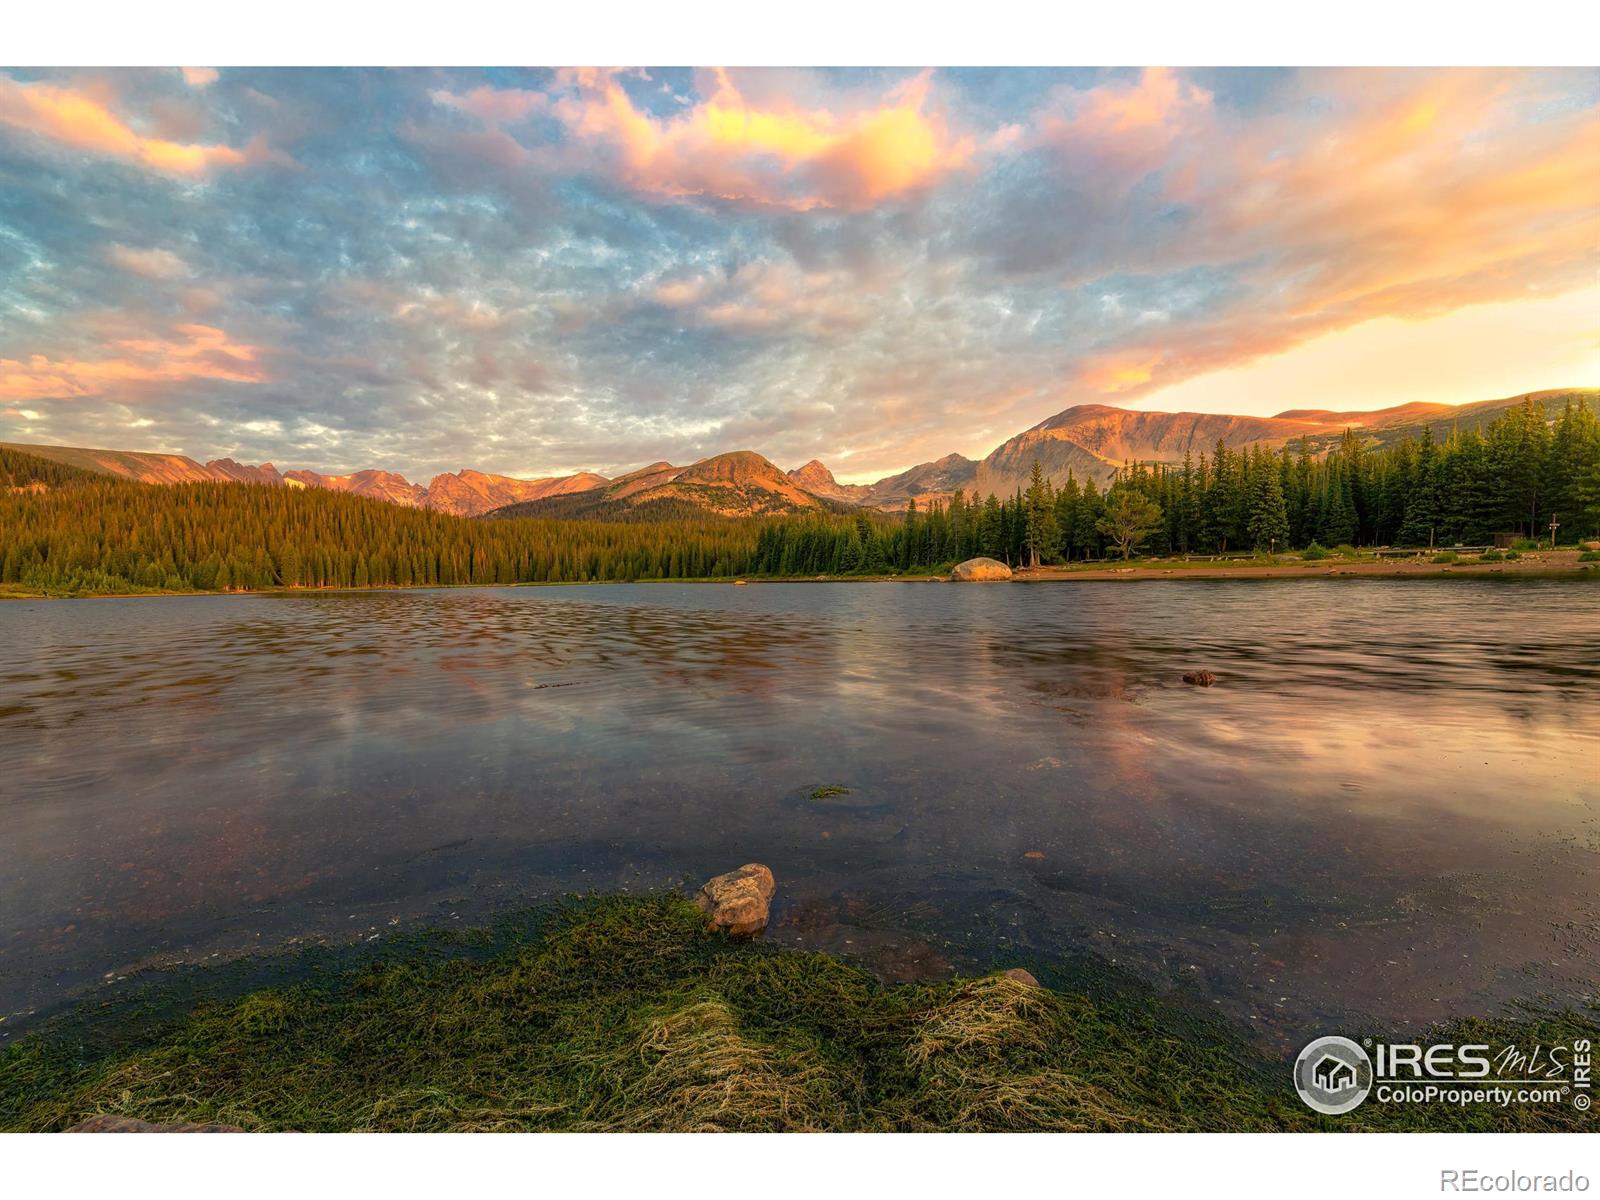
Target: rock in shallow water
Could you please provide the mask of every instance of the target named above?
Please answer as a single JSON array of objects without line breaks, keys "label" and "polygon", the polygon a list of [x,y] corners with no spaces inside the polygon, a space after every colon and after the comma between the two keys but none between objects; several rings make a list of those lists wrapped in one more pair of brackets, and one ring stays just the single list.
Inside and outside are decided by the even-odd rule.
[{"label": "rock in shallow water", "polygon": [[952,569],[950,579],[957,581],[995,581],[1012,579],[1013,573],[1007,565],[991,558],[979,557],[962,562]]},{"label": "rock in shallow water", "polygon": [[769,868],[762,864],[752,863],[708,880],[694,897],[696,905],[709,916],[711,927],[722,930],[730,936],[751,936],[764,930],[768,924],[771,900],[775,892],[775,880]]},{"label": "rock in shallow water", "polygon": [[1014,967],[1000,972],[1001,976],[1023,984],[1027,986],[1037,988],[1041,986],[1036,978],[1028,971],[1022,968]]},{"label": "rock in shallow water", "polygon": [[1218,678],[1209,671],[1202,670],[1183,673],[1182,679],[1184,683],[1197,686],[1206,687],[1214,686]]}]

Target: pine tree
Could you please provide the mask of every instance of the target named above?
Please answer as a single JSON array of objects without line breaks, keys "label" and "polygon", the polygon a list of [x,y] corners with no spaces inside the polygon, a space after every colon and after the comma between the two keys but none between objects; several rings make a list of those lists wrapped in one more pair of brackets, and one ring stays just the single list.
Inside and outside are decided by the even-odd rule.
[{"label": "pine tree", "polygon": [[1104,513],[1098,521],[1099,530],[1117,544],[1125,561],[1129,558],[1132,550],[1141,544],[1150,531],[1159,526],[1163,516],[1159,506],[1133,486],[1118,483],[1107,492]]},{"label": "pine tree", "polygon": [[1024,544],[1029,566],[1037,569],[1043,557],[1053,557],[1057,550],[1058,532],[1055,519],[1054,500],[1050,482],[1044,475],[1040,464],[1036,458],[1032,463],[1030,483],[1025,495]]},{"label": "pine tree", "polygon": [[1289,536],[1289,525],[1279,469],[1274,458],[1263,453],[1258,460],[1252,481],[1249,503],[1248,531],[1253,547],[1258,551],[1270,552],[1287,543]]}]

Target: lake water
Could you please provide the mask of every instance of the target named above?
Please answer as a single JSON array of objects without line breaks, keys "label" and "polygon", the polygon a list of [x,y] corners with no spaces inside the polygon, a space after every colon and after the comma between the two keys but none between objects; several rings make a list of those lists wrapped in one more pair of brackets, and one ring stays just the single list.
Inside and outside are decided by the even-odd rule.
[{"label": "lake water", "polygon": [[[1044,963],[1085,950],[1214,1006],[1273,1044],[1290,1045],[1359,1017],[1394,1026],[1498,1009],[1513,998],[1593,995],[1600,957],[1600,587],[1574,580],[1346,580],[964,584],[643,585],[5,603],[0,611],[0,1031],[139,967],[222,956],[305,937],[364,940],[399,923],[463,923],[561,891],[676,886],[756,859],[773,867],[780,887],[772,938],[855,956],[888,978],[930,977],[976,964]],[[1211,690],[1182,685],[1180,673],[1201,666],[1221,677]]]}]

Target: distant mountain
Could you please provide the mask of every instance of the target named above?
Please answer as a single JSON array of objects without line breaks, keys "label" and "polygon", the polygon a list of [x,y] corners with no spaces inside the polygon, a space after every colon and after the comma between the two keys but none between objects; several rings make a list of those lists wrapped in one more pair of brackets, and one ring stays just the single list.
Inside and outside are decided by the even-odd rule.
[{"label": "distant mountain", "polygon": [[239,482],[262,484],[283,484],[283,477],[271,463],[265,463],[258,466],[241,465],[230,458],[209,461],[206,465],[207,472],[218,473],[229,479]]},{"label": "distant mountain", "polygon": [[202,464],[184,455],[89,449],[59,446],[0,443],[10,448],[98,474],[158,484],[217,481],[319,488],[374,498],[411,507],[430,508],[465,516],[477,515],[510,503],[584,491],[605,485],[607,478],[590,472],[527,480],[470,470],[438,475],[425,487],[413,484],[400,474],[378,470],[364,470],[344,475],[326,474],[300,468],[281,473],[271,462],[252,467],[225,457]]},{"label": "distant mountain", "polygon": [[975,478],[978,464],[958,454],[951,454],[933,462],[924,463],[870,485],[837,483],[828,467],[816,459],[787,474],[797,485],[814,495],[846,504],[889,511],[903,511],[913,498],[922,506],[937,500],[946,500],[955,489],[969,487]]},{"label": "distant mountain", "polygon": [[1521,404],[1529,395],[1552,410],[1569,398],[1600,399],[1600,389],[1564,389],[1454,406],[1418,403],[1365,412],[1291,410],[1269,417],[1126,410],[1103,405],[1080,405],[1064,410],[1000,445],[978,465],[975,484],[979,493],[1004,495],[1027,485],[1034,460],[1059,483],[1070,473],[1108,483],[1119,468],[1131,462],[1177,464],[1188,454],[1212,453],[1219,440],[1234,449],[1261,444],[1273,450],[1305,436],[1315,454],[1325,453],[1348,429],[1356,431],[1367,446],[1385,446],[1429,427],[1441,438],[1453,427],[1465,430],[1488,422],[1505,410]]},{"label": "distant mountain", "polygon": [[838,483],[829,468],[818,460],[813,459],[806,464],[787,473],[789,478],[801,489],[815,496],[828,498],[852,504],[867,503],[873,489],[867,485]]},{"label": "distant mountain", "polygon": [[661,461],[611,480],[606,486],[589,491],[510,505],[486,514],[492,517],[537,516],[626,518],[653,513],[675,516],[700,512],[729,517],[785,514],[824,509],[831,504],[803,488],[766,458],[752,451],[737,451],[710,457],[682,467]]},{"label": "distant mountain", "polygon": [[363,495],[405,505],[433,509],[463,516],[475,516],[512,503],[589,490],[606,484],[606,478],[590,472],[526,480],[467,469],[457,473],[436,475],[426,487],[412,484],[402,475],[369,469],[346,476],[321,475],[310,471],[289,471],[285,477],[288,482]]},{"label": "distant mountain", "polygon": [[975,481],[978,464],[958,454],[953,453],[937,460],[921,464],[901,473],[880,480],[871,486],[870,503],[872,507],[893,511],[906,509],[910,500],[915,499],[924,507],[933,501],[946,499],[956,489],[968,490]]},{"label": "distant mountain", "polygon": [[337,475],[240,464],[227,457],[202,464],[183,455],[2,443],[5,447],[92,472],[155,483],[222,481],[323,488],[461,515],[533,515],[632,519],[665,514],[765,515],[854,506],[901,512],[914,498],[920,506],[947,499],[955,489],[1005,495],[1026,486],[1034,461],[1059,484],[1069,473],[1105,484],[1128,462],[1180,464],[1186,454],[1212,453],[1218,440],[1235,449],[1258,444],[1274,449],[1306,437],[1314,454],[1325,453],[1350,429],[1375,449],[1431,428],[1436,437],[1480,426],[1531,397],[1552,417],[1569,398],[1600,404],[1600,388],[1545,391],[1455,406],[1418,402],[1372,411],[1290,409],[1270,417],[1139,411],[1094,404],[1070,407],[1004,442],[979,463],[954,453],[867,485],[839,483],[825,464],[815,459],[787,474],[753,450],[724,453],[682,467],[659,461],[609,480],[592,472],[525,480],[468,469],[436,476],[424,488],[395,473],[372,469]]},{"label": "distant mountain", "polygon": [[219,470],[214,470],[182,455],[74,448],[61,446],[1,443],[5,447],[99,474],[156,483],[171,484],[226,479],[231,477]]},{"label": "distant mountain", "polygon": [[426,488],[412,484],[400,474],[379,470],[361,470],[348,475],[329,475],[303,469],[288,471],[283,478],[289,483],[380,499],[411,507],[425,507],[428,492]]},{"label": "distant mountain", "polygon": [[455,474],[442,474],[434,477],[426,489],[426,507],[464,516],[478,515],[509,504],[583,492],[604,486],[608,481],[605,477],[591,472],[582,472],[575,475],[524,480],[467,469]]},{"label": "distant mountain", "polygon": [[1219,439],[1232,447],[1256,444],[1280,445],[1308,430],[1304,424],[1284,419],[1203,414],[1134,411],[1101,405],[1079,405],[1062,411],[1000,445],[978,465],[975,483],[979,493],[1004,495],[1027,485],[1033,462],[1038,461],[1046,475],[1063,482],[1070,470],[1078,479],[1092,478],[1104,483],[1126,462],[1180,462],[1186,452],[1210,452]]}]

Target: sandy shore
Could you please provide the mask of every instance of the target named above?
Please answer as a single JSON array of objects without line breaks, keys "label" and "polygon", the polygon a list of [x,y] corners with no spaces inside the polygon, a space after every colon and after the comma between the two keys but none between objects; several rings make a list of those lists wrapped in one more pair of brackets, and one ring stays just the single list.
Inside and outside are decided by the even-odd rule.
[{"label": "sandy shore", "polygon": [[1152,579],[1223,579],[1269,577],[1302,578],[1356,576],[1383,577],[1423,576],[1428,577],[1547,574],[1600,575],[1600,562],[1580,563],[1578,550],[1525,552],[1519,560],[1482,563],[1471,559],[1452,564],[1436,564],[1428,557],[1376,560],[1323,559],[1319,561],[1276,564],[1162,560],[1151,563],[1119,566],[1046,567],[1017,573],[1018,581]]}]

